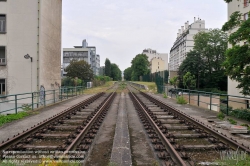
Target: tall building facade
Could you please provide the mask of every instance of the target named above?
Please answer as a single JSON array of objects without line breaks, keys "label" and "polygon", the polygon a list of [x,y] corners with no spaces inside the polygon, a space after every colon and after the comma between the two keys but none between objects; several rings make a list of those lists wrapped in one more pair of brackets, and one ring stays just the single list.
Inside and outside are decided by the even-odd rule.
[{"label": "tall building facade", "polygon": [[59,88],[61,83],[61,38],[62,16],[62,0],[19,0],[21,1],[13,0],[8,0],[4,1],[0,1],[0,95],[6,95],[31,92],[40,90],[41,88],[46,90]]},{"label": "tall building facade", "polygon": [[[243,0],[237,1],[239,0],[233,0],[232,2],[228,3],[228,19],[230,18],[231,14],[237,11],[239,11],[242,15],[242,20],[244,20],[248,19],[248,14],[250,10],[250,7],[249,0]],[[228,94],[230,95],[239,96],[243,96],[240,92],[241,90],[237,88],[238,82],[231,80],[228,76]],[[236,100],[237,102],[233,102],[232,106],[235,108],[247,108],[247,104],[244,104],[244,102],[244,101],[237,99],[231,98],[229,99],[232,101]],[[228,35],[229,35],[237,30],[238,29],[237,27],[231,31],[228,31]],[[238,43],[241,45],[242,45],[245,43],[243,42]],[[229,43],[229,48],[232,47]],[[247,101],[245,101],[246,103],[250,103]],[[238,101],[240,103],[237,103]]]},{"label": "tall building facade", "polygon": [[[154,58],[160,58],[163,62],[164,60],[164,70],[168,70],[168,54],[166,53],[157,53],[157,51],[155,50],[153,50],[149,48],[148,49],[144,49],[142,53],[143,54],[147,55],[148,56],[148,60],[149,62]],[[155,68],[154,66],[153,68]]]},{"label": "tall building facade", "polygon": [[163,58],[157,57],[158,58],[155,57],[151,59],[150,64],[150,72],[153,73],[161,71],[164,71],[165,69],[165,61],[161,59]]},{"label": "tall building facade", "polygon": [[205,26],[205,21],[198,18],[197,21],[195,17],[194,16],[194,21],[193,23],[189,25],[189,21],[188,20],[185,24],[185,26],[181,26],[181,29],[178,30],[177,37],[170,51],[169,68],[170,74],[171,76],[171,72],[177,72],[181,64],[186,57],[188,52],[193,49],[194,45],[194,38],[193,40],[194,35],[201,31],[206,31]]},{"label": "tall building facade", "polygon": [[99,75],[100,65],[100,55],[96,54],[96,47],[94,46],[89,46],[85,38],[82,42],[82,46],[74,46],[74,48],[63,48],[63,74],[65,77],[67,73],[65,71],[66,67],[70,64],[70,61],[74,59],[77,60],[83,60],[90,64],[94,74],[97,75]]}]

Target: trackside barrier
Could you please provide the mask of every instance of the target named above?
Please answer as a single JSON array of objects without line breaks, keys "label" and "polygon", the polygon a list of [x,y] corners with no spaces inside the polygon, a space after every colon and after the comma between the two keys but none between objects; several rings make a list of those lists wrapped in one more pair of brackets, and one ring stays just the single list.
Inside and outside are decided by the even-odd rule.
[{"label": "trackside barrier", "polygon": [[3,114],[9,114],[18,113],[19,111],[28,110],[33,110],[37,108],[44,107],[49,104],[56,103],[77,96],[82,95],[85,88],[86,87],[80,86],[76,86],[78,87],[61,87],[57,89],[44,91],[39,91],[30,93],[26,93],[16,94],[10,95],[0,96],[0,115]]}]

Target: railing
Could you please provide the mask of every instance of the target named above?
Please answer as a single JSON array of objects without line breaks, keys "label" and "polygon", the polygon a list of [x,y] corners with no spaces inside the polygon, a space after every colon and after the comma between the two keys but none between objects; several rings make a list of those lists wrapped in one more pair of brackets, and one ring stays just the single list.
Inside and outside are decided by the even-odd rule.
[{"label": "railing", "polygon": [[7,114],[11,114],[16,113],[20,111],[27,110],[33,110],[37,108],[44,107],[49,104],[56,103],[60,101],[66,100],[73,97],[80,95],[82,95],[85,88],[86,87],[79,86],[77,87],[61,87],[58,89],[51,90],[45,91],[41,91],[29,93],[16,94],[3,96],[0,96],[0,114],[4,113]]},{"label": "railing", "polygon": [[183,96],[186,101],[191,105],[196,105],[196,106],[216,111],[221,111],[226,114],[229,115],[231,110],[236,109],[246,109],[250,108],[250,97],[238,96],[224,94],[220,93],[216,93],[201,91],[186,89],[175,89],[171,87],[165,86],[163,86],[163,92],[165,92],[167,96],[171,97],[172,98],[176,98],[179,96]]}]

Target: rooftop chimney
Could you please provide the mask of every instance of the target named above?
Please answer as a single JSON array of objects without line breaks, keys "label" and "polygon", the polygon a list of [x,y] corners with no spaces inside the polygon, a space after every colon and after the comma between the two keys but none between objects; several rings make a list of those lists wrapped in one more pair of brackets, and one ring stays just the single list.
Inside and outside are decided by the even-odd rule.
[{"label": "rooftop chimney", "polygon": [[179,37],[179,33],[177,33],[177,39]]},{"label": "rooftop chimney", "polygon": [[181,26],[182,34],[184,31],[184,26]]},{"label": "rooftop chimney", "polygon": [[196,17],[194,17],[194,22],[196,22]]},{"label": "rooftop chimney", "polygon": [[187,30],[189,25],[189,24],[188,20],[185,24],[185,30]]},{"label": "rooftop chimney", "polygon": [[181,29],[178,29],[179,35],[181,35]]}]

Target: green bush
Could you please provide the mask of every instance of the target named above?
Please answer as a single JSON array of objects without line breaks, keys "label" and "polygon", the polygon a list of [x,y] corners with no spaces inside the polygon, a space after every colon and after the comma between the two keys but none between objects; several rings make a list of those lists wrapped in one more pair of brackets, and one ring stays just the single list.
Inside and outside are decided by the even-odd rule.
[{"label": "green bush", "polygon": [[218,117],[221,121],[222,120],[226,117],[225,116],[223,112],[219,112],[217,115],[217,119]]},{"label": "green bush", "polygon": [[250,113],[249,109],[237,109],[230,111],[230,114],[228,115],[233,116],[237,118],[242,119],[249,121],[250,121]]},{"label": "green bush", "polygon": [[[224,113],[225,115],[227,112],[227,107],[222,105],[220,107],[220,111]],[[229,105],[228,110],[229,115],[232,111],[233,110],[232,107],[231,108]]]},{"label": "green bush", "polygon": [[177,96],[177,103],[180,104],[187,104],[187,102],[184,98],[183,96],[179,96],[178,98]]}]

